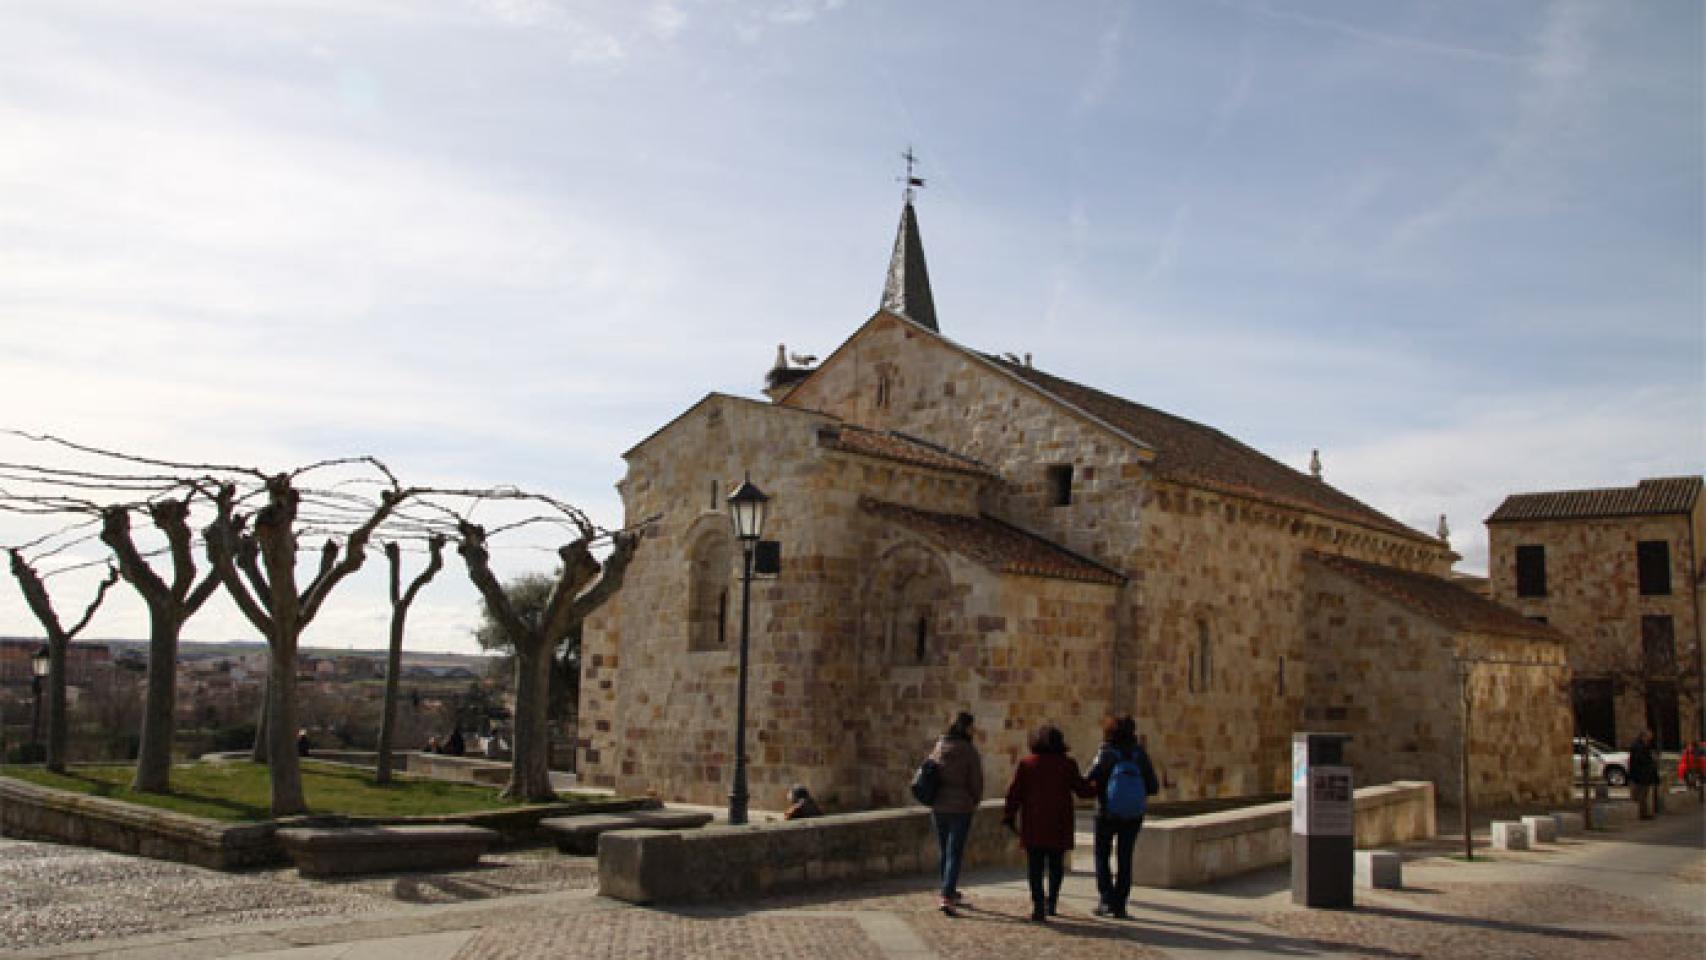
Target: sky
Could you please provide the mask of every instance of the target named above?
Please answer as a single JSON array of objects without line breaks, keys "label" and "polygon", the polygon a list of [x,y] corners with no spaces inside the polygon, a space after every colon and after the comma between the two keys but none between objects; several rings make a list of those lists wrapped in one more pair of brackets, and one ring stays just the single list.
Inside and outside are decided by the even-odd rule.
[{"label": "sky", "polygon": [[[1486,570],[1485,517],[1508,492],[1628,485],[1645,476],[1699,473],[1706,462],[1706,350],[1703,8],[1699,2],[1168,0],[1058,4],[999,2],[440,0],[233,0],[227,3],[0,1],[0,425],[158,457],[285,468],[327,457],[372,453],[412,484],[520,486],[549,492],[618,527],[623,451],[711,390],[756,396],[778,344],[824,357],[876,309],[900,207],[901,151],[921,157],[918,211],[943,334],[979,350],[1033,354],[1037,367],[1216,427],[1301,470],[1318,447],[1330,483],[1427,533],[1447,514],[1462,570]],[[305,644],[382,647],[388,610],[379,563],[335,593]],[[411,649],[471,651],[478,600],[455,566],[426,589],[411,618]],[[85,636],[145,637],[143,607],[120,588]],[[223,597],[186,627],[190,640],[255,636]],[[38,633],[16,590],[0,583],[0,636]],[[501,552],[501,575],[550,570],[544,541]],[[51,581],[73,609],[93,583],[76,572]],[[30,527],[0,520],[0,543],[22,542]]]}]

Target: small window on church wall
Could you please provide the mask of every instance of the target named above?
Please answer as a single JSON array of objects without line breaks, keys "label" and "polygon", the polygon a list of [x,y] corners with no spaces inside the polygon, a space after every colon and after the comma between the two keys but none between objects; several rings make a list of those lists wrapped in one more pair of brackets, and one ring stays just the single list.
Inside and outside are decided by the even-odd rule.
[{"label": "small window on church wall", "polygon": [[1196,660],[1199,675],[1197,685],[1197,689],[1205,692],[1211,688],[1213,676],[1211,641],[1208,624],[1204,621],[1198,621],[1198,646]]},{"label": "small window on church wall", "polygon": [[915,661],[922,664],[926,659],[928,648],[928,616],[922,615],[917,618],[915,636]]},{"label": "small window on church wall", "polygon": [[1278,694],[1283,697],[1286,693],[1286,661],[1285,657],[1281,656],[1278,661],[1278,669],[1277,673],[1278,687]]},{"label": "small window on church wall", "polygon": [[1051,465],[1047,470],[1047,477],[1051,505],[1063,506],[1072,504],[1072,492],[1073,470],[1072,465]]},{"label": "small window on church wall", "polygon": [[720,507],[719,484],[716,479],[712,479],[709,483],[709,490],[708,509],[714,511]]},{"label": "small window on church wall", "polygon": [[891,391],[891,381],[888,373],[880,373],[877,379],[875,404],[877,408],[882,409],[889,407]]}]

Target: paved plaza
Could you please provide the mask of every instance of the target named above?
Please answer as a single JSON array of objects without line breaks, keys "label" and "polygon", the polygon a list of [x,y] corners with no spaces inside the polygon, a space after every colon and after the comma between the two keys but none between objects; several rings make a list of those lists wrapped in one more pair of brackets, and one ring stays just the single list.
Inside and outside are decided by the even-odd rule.
[{"label": "paved plaza", "polygon": [[1699,958],[1706,955],[1706,814],[1694,801],[1676,802],[1662,819],[1520,853],[1485,854],[1473,864],[1454,859],[1450,838],[1406,850],[1405,890],[1361,891],[1354,911],[1304,910],[1291,906],[1285,871],[1268,871],[1194,891],[1137,890],[1129,922],[1093,918],[1094,886],[1082,848],[1055,922],[1033,925],[1023,878],[1007,870],[970,876],[971,909],[953,920],[936,912],[928,883],[922,880],[855,885],[755,903],[660,909],[642,908],[596,896],[592,860],[534,851],[495,856],[479,869],[329,882],[300,880],[290,870],[230,874],[52,844],[0,840],[0,955],[21,957],[248,958],[255,960],[354,958],[425,960],[507,960],[511,958],[739,958],[743,960],[996,960],[1000,958],[1228,958],[1241,956],[1419,958]]}]

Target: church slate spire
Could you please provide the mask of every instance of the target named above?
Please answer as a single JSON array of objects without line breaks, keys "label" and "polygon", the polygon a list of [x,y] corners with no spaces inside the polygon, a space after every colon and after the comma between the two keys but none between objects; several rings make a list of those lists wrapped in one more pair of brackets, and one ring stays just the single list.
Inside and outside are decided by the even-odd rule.
[{"label": "church slate spire", "polygon": [[934,331],[940,332],[915,210],[909,196],[904,204],[882,298],[881,308],[901,315]]}]

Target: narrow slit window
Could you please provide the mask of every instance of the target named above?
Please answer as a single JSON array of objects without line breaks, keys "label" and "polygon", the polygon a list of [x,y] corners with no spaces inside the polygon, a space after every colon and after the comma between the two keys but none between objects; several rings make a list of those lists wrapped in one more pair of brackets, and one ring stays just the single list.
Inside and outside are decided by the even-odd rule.
[{"label": "narrow slit window", "polygon": [[916,622],[915,641],[915,658],[917,662],[922,663],[926,660],[928,637],[928,617],[921,615]]}]

